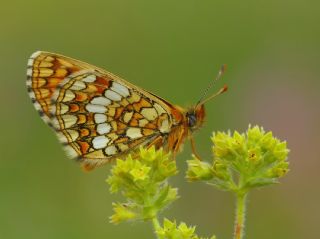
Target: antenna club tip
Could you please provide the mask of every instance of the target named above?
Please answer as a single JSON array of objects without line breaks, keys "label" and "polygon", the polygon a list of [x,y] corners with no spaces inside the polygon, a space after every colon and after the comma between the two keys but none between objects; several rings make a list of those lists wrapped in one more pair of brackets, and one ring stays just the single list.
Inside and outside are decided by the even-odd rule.
[{"label": "antenna club tip", "polygon": [[220,93],[223,93],[227,91],[228,90],[228,86],[226,85],[224,85],[222,89],[222,92]]},{"label": "antenna club tip", "polygon": [[227,67],[227,66],[228,65],[224,64],[222,65],[220,70],[222,74],[226,71]]}]

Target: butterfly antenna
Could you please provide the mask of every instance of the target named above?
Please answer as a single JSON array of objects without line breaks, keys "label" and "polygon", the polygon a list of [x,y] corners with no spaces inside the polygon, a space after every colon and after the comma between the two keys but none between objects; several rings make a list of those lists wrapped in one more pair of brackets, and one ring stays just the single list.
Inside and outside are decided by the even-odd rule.
[{"label": "butterfly antenna", "polygon": [[227,91],[228,90],[228,86],[226,85],[224,85],[219,91],[207,98],[199,103],[197,106],[200,105],[206,104],[205,103],[213,98],[214,98],[219,95]]},{"label": "butterfly antenna", "polygon": [[208,86],[204,92],[202,96],[197,103],[195,108],[196,108],[200,105],[201,105],[215,97],[227,91],[228,87],[226,85],[223,87],[217,92],[209,97],[205,99],[209,91],[212,87],[216,81],[217,81],[222,77],[225,72],[226,68],[226,64],[222,65],[216,77]]}]

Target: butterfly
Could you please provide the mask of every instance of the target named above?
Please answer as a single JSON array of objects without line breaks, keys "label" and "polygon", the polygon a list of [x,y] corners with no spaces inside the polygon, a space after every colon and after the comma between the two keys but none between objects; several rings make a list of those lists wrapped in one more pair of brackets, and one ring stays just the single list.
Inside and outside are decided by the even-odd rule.
[{"label": "butterfly", "polygon": [[[84,169],[90,170],[109,162],[113,159],[121,157],[134,151],[141,146],[158,148],[162,147],[167,151],[171,151],[175,155],[188,137],[191,141],[193,151],[196,155],[192,133],[201,127],[204,121],[205,115],[204,103],[210,99],[226,91],[227,87],[225,86],[212,96],[203,100],[210,87],[208,87],[204,95],[195,106],[187,110],[172,104],[152,93],[138,87],[103,69],[59,54],[37,51],[31,55],[28,61],[27,74],[27,90],[34,106],[44,121],[54,130],[69,156],[79,161]],[[225,69],[223,65],[216,79],[220,78]]]}]

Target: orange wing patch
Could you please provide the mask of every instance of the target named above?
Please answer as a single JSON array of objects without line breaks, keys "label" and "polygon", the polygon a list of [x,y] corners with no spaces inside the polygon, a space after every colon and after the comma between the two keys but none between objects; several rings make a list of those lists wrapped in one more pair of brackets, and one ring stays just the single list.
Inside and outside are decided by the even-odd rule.
[{"label": "orange wing patch", "polygon": [[56,88],[62,80],[73,72],[78,71],[80,67],[67,62],[62,59],[55,57],[51,55],[42,54],[39,52],[35,52],[30,58],[28,62],[27,79],[27,85],[30,96],[34,103],[36,108],[47,122],[50,110],[49,106],[51,98]]}]

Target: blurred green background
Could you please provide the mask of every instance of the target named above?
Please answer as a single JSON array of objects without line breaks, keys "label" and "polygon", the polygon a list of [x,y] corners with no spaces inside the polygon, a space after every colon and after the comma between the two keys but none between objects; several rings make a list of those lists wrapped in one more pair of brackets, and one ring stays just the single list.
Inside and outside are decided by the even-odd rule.
[{"label": "blurred green background", "polygon": [[[262,0],[258,1],[212,0],[174,0],[150,1],[146,0],[62,1],[11,0],[1,3],[0,15],[1,123],[0,152],[0,239],[20,238],[45,239],[68,238],[154,238],[151,225],[143,223],[123,224],[116,226],[109,224],[108,217],[112,214],[111,203],[121,198],[109,194],[105,180],[111,166],[103,167],[91,173],[83,173],[75,163],[67,158],[53,133],[41,120],[30,101],[25,86],[27,58],[36,50],[52,51],[85,61],[106,69],[137,85],[149,90],[175,104],[186,106],[196,102],[207,85],[215,76],[221,64],[225,63],[229,66],[223,80],[216,84],[216,90],[226,82],[229,86],[229,92],[206,104],[208,114],[206,126],[196,135],[197,146],[203,158],[211,159],[210,138],[212,131],[234,129],[244,132],[249,123],[262,125],[281,139],[287,140],[290,150],[291,171],[278,185],[255,191],[249,197],[246,238],[268,239],[272,238],[309,239],[319,238],[320,203],[320,157],[317,149],[319,145],[320,99],[319,92],[320,58],[320,2],[315,0]],[[221,239],[232,238],[234,215],[234,200],[230,194],[218,191],[205,185],[187,183],[184,178],[185,160],[190,159],[190,145],[186,144],[184,152],[178,156],[180,174],[171,182],[180,189],[181,198],[163,215],[198,226],[199,235],[210,235],[214,233]]]}]

